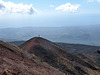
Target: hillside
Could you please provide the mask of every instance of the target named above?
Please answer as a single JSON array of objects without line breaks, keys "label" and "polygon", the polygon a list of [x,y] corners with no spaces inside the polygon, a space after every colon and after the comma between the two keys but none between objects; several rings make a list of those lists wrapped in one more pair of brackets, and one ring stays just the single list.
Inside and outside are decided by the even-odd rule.
[{"label": "hillside", "polygon": [[[82,54],[92,59],[95,63],[100,64],[100,46],[94,46],[81,44],[76,44],[62,43],[57,43],[56,41],[57,46],[58,45],[70,53],[77,55],[78,54]],[[11,42],[8,43],[10,43],[18,46],[24,43],[26,41],[15,41]]]},{"label": "hillside", "polygon": [[0,41],[0,75],[64,75],[64,74],[57,70],[53,68],[48,66],[48,65],[41,63],[40,62],[36,60],[34,56],[27,53],[23,52],[23,50],[19,48],[14,45],[9,44],[2,41]]},{"label": "hillside", "polygon": [[100,55],[96,52],[99,50],[100,50],[100,46],[94,46],[81,44],[75,44],[61,43],[55,43],[60,46],[69,52],[75,54],[84,53],[82,54],[87,54],[96,55]]},{"label": "hillside", "polygon": [[88,57],[92,59],[93,60],[95,61],[93,62],[97,62],[95,63],[100,64],[100,46],[92,46],[79,44],[74,44],[62,43],[58,43],[56,44],[63,48],[69,52],[73,54],[77,54],[75,55],[79,54],[83,54]]},{"label": "hillside", "polygon": [[45,62],[49,64],[49,65],[54,67],[61,71],[67,75],[99,75],[100,71],[100,67],[91,60],[93,62],[89,62],[90,60],[90,59],[86,57],[84,58],[82,58],[78,56],[71,54],[67,52],[62,48],[54,43],[47,40],[43,38],[39,37],[34,37],[36,38],[33,38],[27,41],[23,44],[19,46],[20,48],[24,50],[24,52],[27,52],[31,54],[32,55],[34,54],[37,58],[39,60],[42,62]]},{"label": "hillside", "polygon": [[[82,54],[88,57],[94,61],[95,63],[100,64],[100,46],[94,46],[81,44],[76,44],[62,43],[57,43],[56,41],[57,46],[58,45],[70,53],[77,55],[78,53],[78,55],[81,54]],[[18,46],[24,43],[26,41],[12,41],[14,42],[10,42],[8,43],[14,44]]]}]

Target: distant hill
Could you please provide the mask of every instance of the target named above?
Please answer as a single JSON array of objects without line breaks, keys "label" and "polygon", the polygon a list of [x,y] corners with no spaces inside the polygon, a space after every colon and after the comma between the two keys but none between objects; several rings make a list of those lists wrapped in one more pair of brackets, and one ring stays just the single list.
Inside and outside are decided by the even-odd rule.
[{"label": "distant hill", "polygon": [[[30,38],[34,37],[33,36],[35,37],[39,35],[42,37],[43,37],[50,40],[50,41],[57,42],[71,43],[78,44],[84,44],[96,46],[100,46],[100,25],[83,25],[85,26],[81,25],[83,26],[79,25],[81,26],[74,26],[58,27],[30,27],[14,28],[4,28],[0,29],[0,36],[1,40],[7,41],[6,42],[10,40],[8,39],[14,39],[16,39],[12,41],[25,40],[25,41],[28,40]],[[7,39],[9,40],[5,40],[3,39]],[[14,35],[16,36],[13,36]]]},{"label": "distant hill", "polygon": [[76,44],[62,43],[55,43],[60,46],[69,52],[73,54],[80,54],[80,53],[85,54],[98,55],[96,56],[100,55],[96,52],[99,50],[100,50],[100,46],[94,46],[81,44]]},{"label": "distant hill", "polygon": [[55,43],[58,45],[63,48],[67,51],[71,53],[76,55],[79,54],[83,54],[92,59],[93,61],[94,59],[94,62],[98,63],[100,66],[100,46],[93,46],[80,44],[75,44],[61,43]]},{"label": "distant hill", "polygon": [[24,43],[26,41],[14,41],[10,42],[6,42],[12,44],[13,44],[17,46],[18,46]]}]

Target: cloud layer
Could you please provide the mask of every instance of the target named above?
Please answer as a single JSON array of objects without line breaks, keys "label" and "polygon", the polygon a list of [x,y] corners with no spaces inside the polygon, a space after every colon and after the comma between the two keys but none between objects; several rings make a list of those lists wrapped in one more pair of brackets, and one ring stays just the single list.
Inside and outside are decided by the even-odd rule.
[{"label": "cloud layer", "polygon": [[54,7],[56,6],[53,5],[48,5],[53,8]]},{"label": "cloud layer", "polygon": [[78,11],[78,9],[80,5],[79,4],[73,5],[69,3],[65,3],[67,4],[60,5],[60,6],[55,9],[58,10],[62,10],[64,12],[73,12],[73,13]]},{"label": "cloud layer", "polygon": [[15,4],[12,2],[5,2],[1,0],[0,1],[0,14],[8,14],[12,13],[23,14],[27,14],[31,15],[35,13],[37,13],[37,10],[31,5],[33,4],[29,5],[25,4],[27,5],[25,5],[21,3],[19,4]]}]

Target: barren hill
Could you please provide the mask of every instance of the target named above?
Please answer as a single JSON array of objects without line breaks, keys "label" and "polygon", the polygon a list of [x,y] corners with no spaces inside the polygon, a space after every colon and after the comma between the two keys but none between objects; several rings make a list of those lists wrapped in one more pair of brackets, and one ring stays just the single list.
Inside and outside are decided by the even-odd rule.
[{"label": "barren hill", "polygon": [[42,62],[46,62],[47,63],[51,66],[56,68],[60,71],[61,71],[67,75],[99,75],[100,73],[100,67],[91,60],[91,63],[90,61],[89,63],[90,59],[86,58],[88,57],[83,58],[79,56],[76,56],[65,51],[64,49],[52,42],[40,37],[36,37],[34,38],[33,38],[27,41],[23,44],[19,46],[20,48],[24,50],[24,52],[27,52],[31,54],[31,55],[35,55],[35,57]]},{"label": "barren hill", "polygon": [[0,75],[62,75],[64,74],[60,72],[53,68],[51,68],[48,66],[46,66],[46,65],[39,62],[34,59],[33,56],[30,55],[30,54],[23,52],[23,50],[13,45],[6,43],[2,41],[0,41]]}]

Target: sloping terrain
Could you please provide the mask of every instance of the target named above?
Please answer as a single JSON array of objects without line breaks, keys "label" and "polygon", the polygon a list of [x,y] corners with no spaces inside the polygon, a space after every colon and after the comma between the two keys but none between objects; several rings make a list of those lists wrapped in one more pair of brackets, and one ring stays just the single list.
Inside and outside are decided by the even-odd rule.
[{"label": "sloping terrain", "polygon": [[100,46],[92,46],[80,44],[74,44],[62,43],[58,43],[56,44],[60,46],[69,52],[73,54],[77,54],[81,53],[85,54],[98,55],[97,51],[100,50]]},{"label": "sloping terrain", "polygon": [[37,61],[33,58],[35,58],[32,54],[32,57],[30,54],[23,52],[24,51],[19,48],[13,45],[5,43],[6,42],[0,41],[0,75],[62,75],[64,74],[60,72],[53,68],[48,66],[48,65],[43,64],[38,61]]},{"label": "sloping terrain", "polygon": [[63,48],[67,51],[73,54],[77,54],[75,55],[80,54],[82,54],[92,59],[93,60],[95,60],[93,61],[99,64],[100,64],[100,47],[98,46],[92,46],[79,44],[74,44],[62,43],[58,43],[56,44]]},{"label": "sloping terrain", "polygon": [[51,42],[43,38],[39,37],[34,37],[36,38],[33,38],[27,41],[23,44],[19,46],[20,48],[24,50],[24,52],[27,52],[31,54],[31,55],[35,55],[37,58],[38,59],[42,62],[45,62],[49,64],[49,65],[54,67],[63,72],[67,75],[99,75],[100,73],[100,67],[93,62],[91,62],[90,64],[89,59],[85,58],[87,59],[80,58],[79,56],[73,55],[67,52],[62,48],[54,43]]},{"label": "sloping terrain", "polygon": [[[82,57],[82,56],[85,56],[87,57],[96,63],[100,65],[100,47],[98,46],[83,45],[83,44],[69,44],[69,43],[58,43],[58,42],[56,44],[58,45],[67,51],[67,52],[77,55],[77,56],[79,55],[82,54],[82,56],[81,56]],[[18,46],[24,43],[25,41],[13,41],[13,42],[9,42],[10,43]],[[78,54],[78,55],[77,54]],[[83,58],[84,58],[84,57]]]}]

